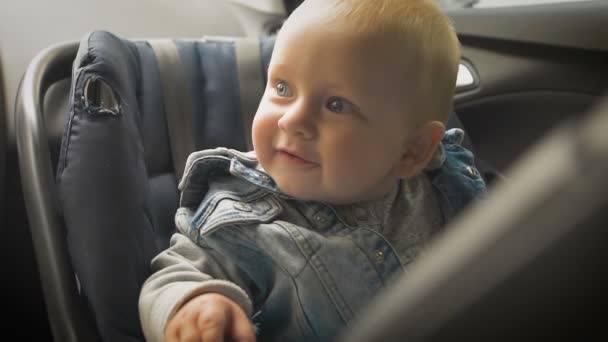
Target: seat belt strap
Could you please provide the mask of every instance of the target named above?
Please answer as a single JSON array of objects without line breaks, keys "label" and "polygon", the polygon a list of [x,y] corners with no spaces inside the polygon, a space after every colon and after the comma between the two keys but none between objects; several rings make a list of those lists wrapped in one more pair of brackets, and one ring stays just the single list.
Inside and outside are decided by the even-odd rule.
[{"label": "seat belt strap", "polygon": [[154,52],[157,61],[163,93],[163,98],[166,120],[168,128],[174,171],[179,183],[183,174],[186,161],[190,153],[195,151],[195,144],[192,132],[193,109],[193,105],[190,98],[190,92],[187,87],[185,73],[176,45],[171,39],[148,40]]},{"label": "seat belt strap", "polygon": [[245,139],[249,151],[253,150],[252,135],[252,123],[260,101],[264,92],[264,82],[259,40],[256,38],[235,38],[235,48],[240,97],[241,111],[241,115],[244,127]]}]

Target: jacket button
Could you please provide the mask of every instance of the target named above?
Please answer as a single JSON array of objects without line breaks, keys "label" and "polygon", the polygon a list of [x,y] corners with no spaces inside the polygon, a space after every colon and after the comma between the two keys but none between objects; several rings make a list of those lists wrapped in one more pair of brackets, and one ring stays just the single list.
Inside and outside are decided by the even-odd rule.
[{"label": "jacket button", "polygon": [[250,212],[252,211],[252,207],[250,204],[242,202],[234,202],[233,207],[237,210],[245,212]]},{"label": "jacket button", "polygon": [[376,250],[374,254],[374,260],[379,264],[383,262],[384,262],[384,253],[380,250]]}]

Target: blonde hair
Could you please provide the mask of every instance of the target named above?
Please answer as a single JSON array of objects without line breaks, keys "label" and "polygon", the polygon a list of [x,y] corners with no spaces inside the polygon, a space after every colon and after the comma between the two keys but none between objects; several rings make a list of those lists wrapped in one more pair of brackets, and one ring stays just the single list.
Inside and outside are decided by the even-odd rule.
[{"label": "blonde hair", "polygon": [[431,0],[308,0],[303,3],[311,2],[322,3],[331,7],[327,14],[328,19],[344,19],[356,30],[365,34],[379,35],[383,37],[396,38],[395,51],[405,51],[404,66],[408,68],[414,68],[419,71],[414,73],[413,86],[405,96],[421,116],[420,120],[440,120],[445,121],[452,108],[452,102],[460,56],[460,44],[449,17]]}]

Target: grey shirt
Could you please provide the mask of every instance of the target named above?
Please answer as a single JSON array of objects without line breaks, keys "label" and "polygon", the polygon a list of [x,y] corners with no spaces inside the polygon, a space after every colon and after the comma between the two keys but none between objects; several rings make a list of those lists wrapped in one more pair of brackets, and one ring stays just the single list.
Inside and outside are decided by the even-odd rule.
[{"label": "grey shirt", "polygon": [[[413,261],[421,252],[429,241],[432,235],[443,223],[438,200],[427,175],[422,172],[416,176],[406,180],[400,180],[393,189],[381,200],[338,206],[336,208],[340,214],[351,226],[367,226],[381,233],[395,249],[399,257],[401,264],[405,266]],[[441,167],[445,158],[445,152],[441,144],[426,169],[435,169]]]}]

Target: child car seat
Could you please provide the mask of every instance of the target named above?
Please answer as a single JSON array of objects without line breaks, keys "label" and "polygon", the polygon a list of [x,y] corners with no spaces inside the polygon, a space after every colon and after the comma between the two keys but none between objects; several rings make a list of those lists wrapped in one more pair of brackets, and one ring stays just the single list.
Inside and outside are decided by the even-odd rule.
[{"label": "child car seat", "polygon": [[274,41],[273,37],[260,39],[212,38],[197,40],[125,40],[105,31],[96,31],[86,35],[80,43],[59,44],[41,52],[31,63],[22,81],[16,105],[17,140],[25,201],[51,327],[56,341],[144,341],[136,309],[140,287],[149,274],[150,259],[167,245],[174,230],[173,217],[178,205],[178,180],[188,153],[195,150],[222,146],[243,150],[252,148],[249,134],[252,118],[266,82],[265,75]]},{"label": "child car seat", "polygon": [[[80,43],[61,44],[44,51],[31,64],[23,79],[17,102],[17,128],[20,162],[26,204],[53,334],[58,341],[76,341],[99,339],[114,341],[143,341],[137,313],[137,299],[140,287],[147,276],[151,257],[167,246],[174,227],[173,216],[178,204],[177,177],[174,165],[185,165],[184,155],[194,150],[218,146],[247,149],[248,141],[241,112],[254,113],[264,85],[263,71],[268,63],[273,39],[254,40],[233,38],[165,41],[127,41],[107,32],[99,31],[88,34]],[[44,108],[47,124],[53,121],[52,112],[63,109],[64,129],[53,131],[54,125],[49,124],[49,138],[44,127],[43,105],[56,107]],[[44,99],[48,89],[56,97],[63,97],[69,103]],[[66,75],[71,81],[61,84]],[[240,81],[248,86],[241,91]]]}]

